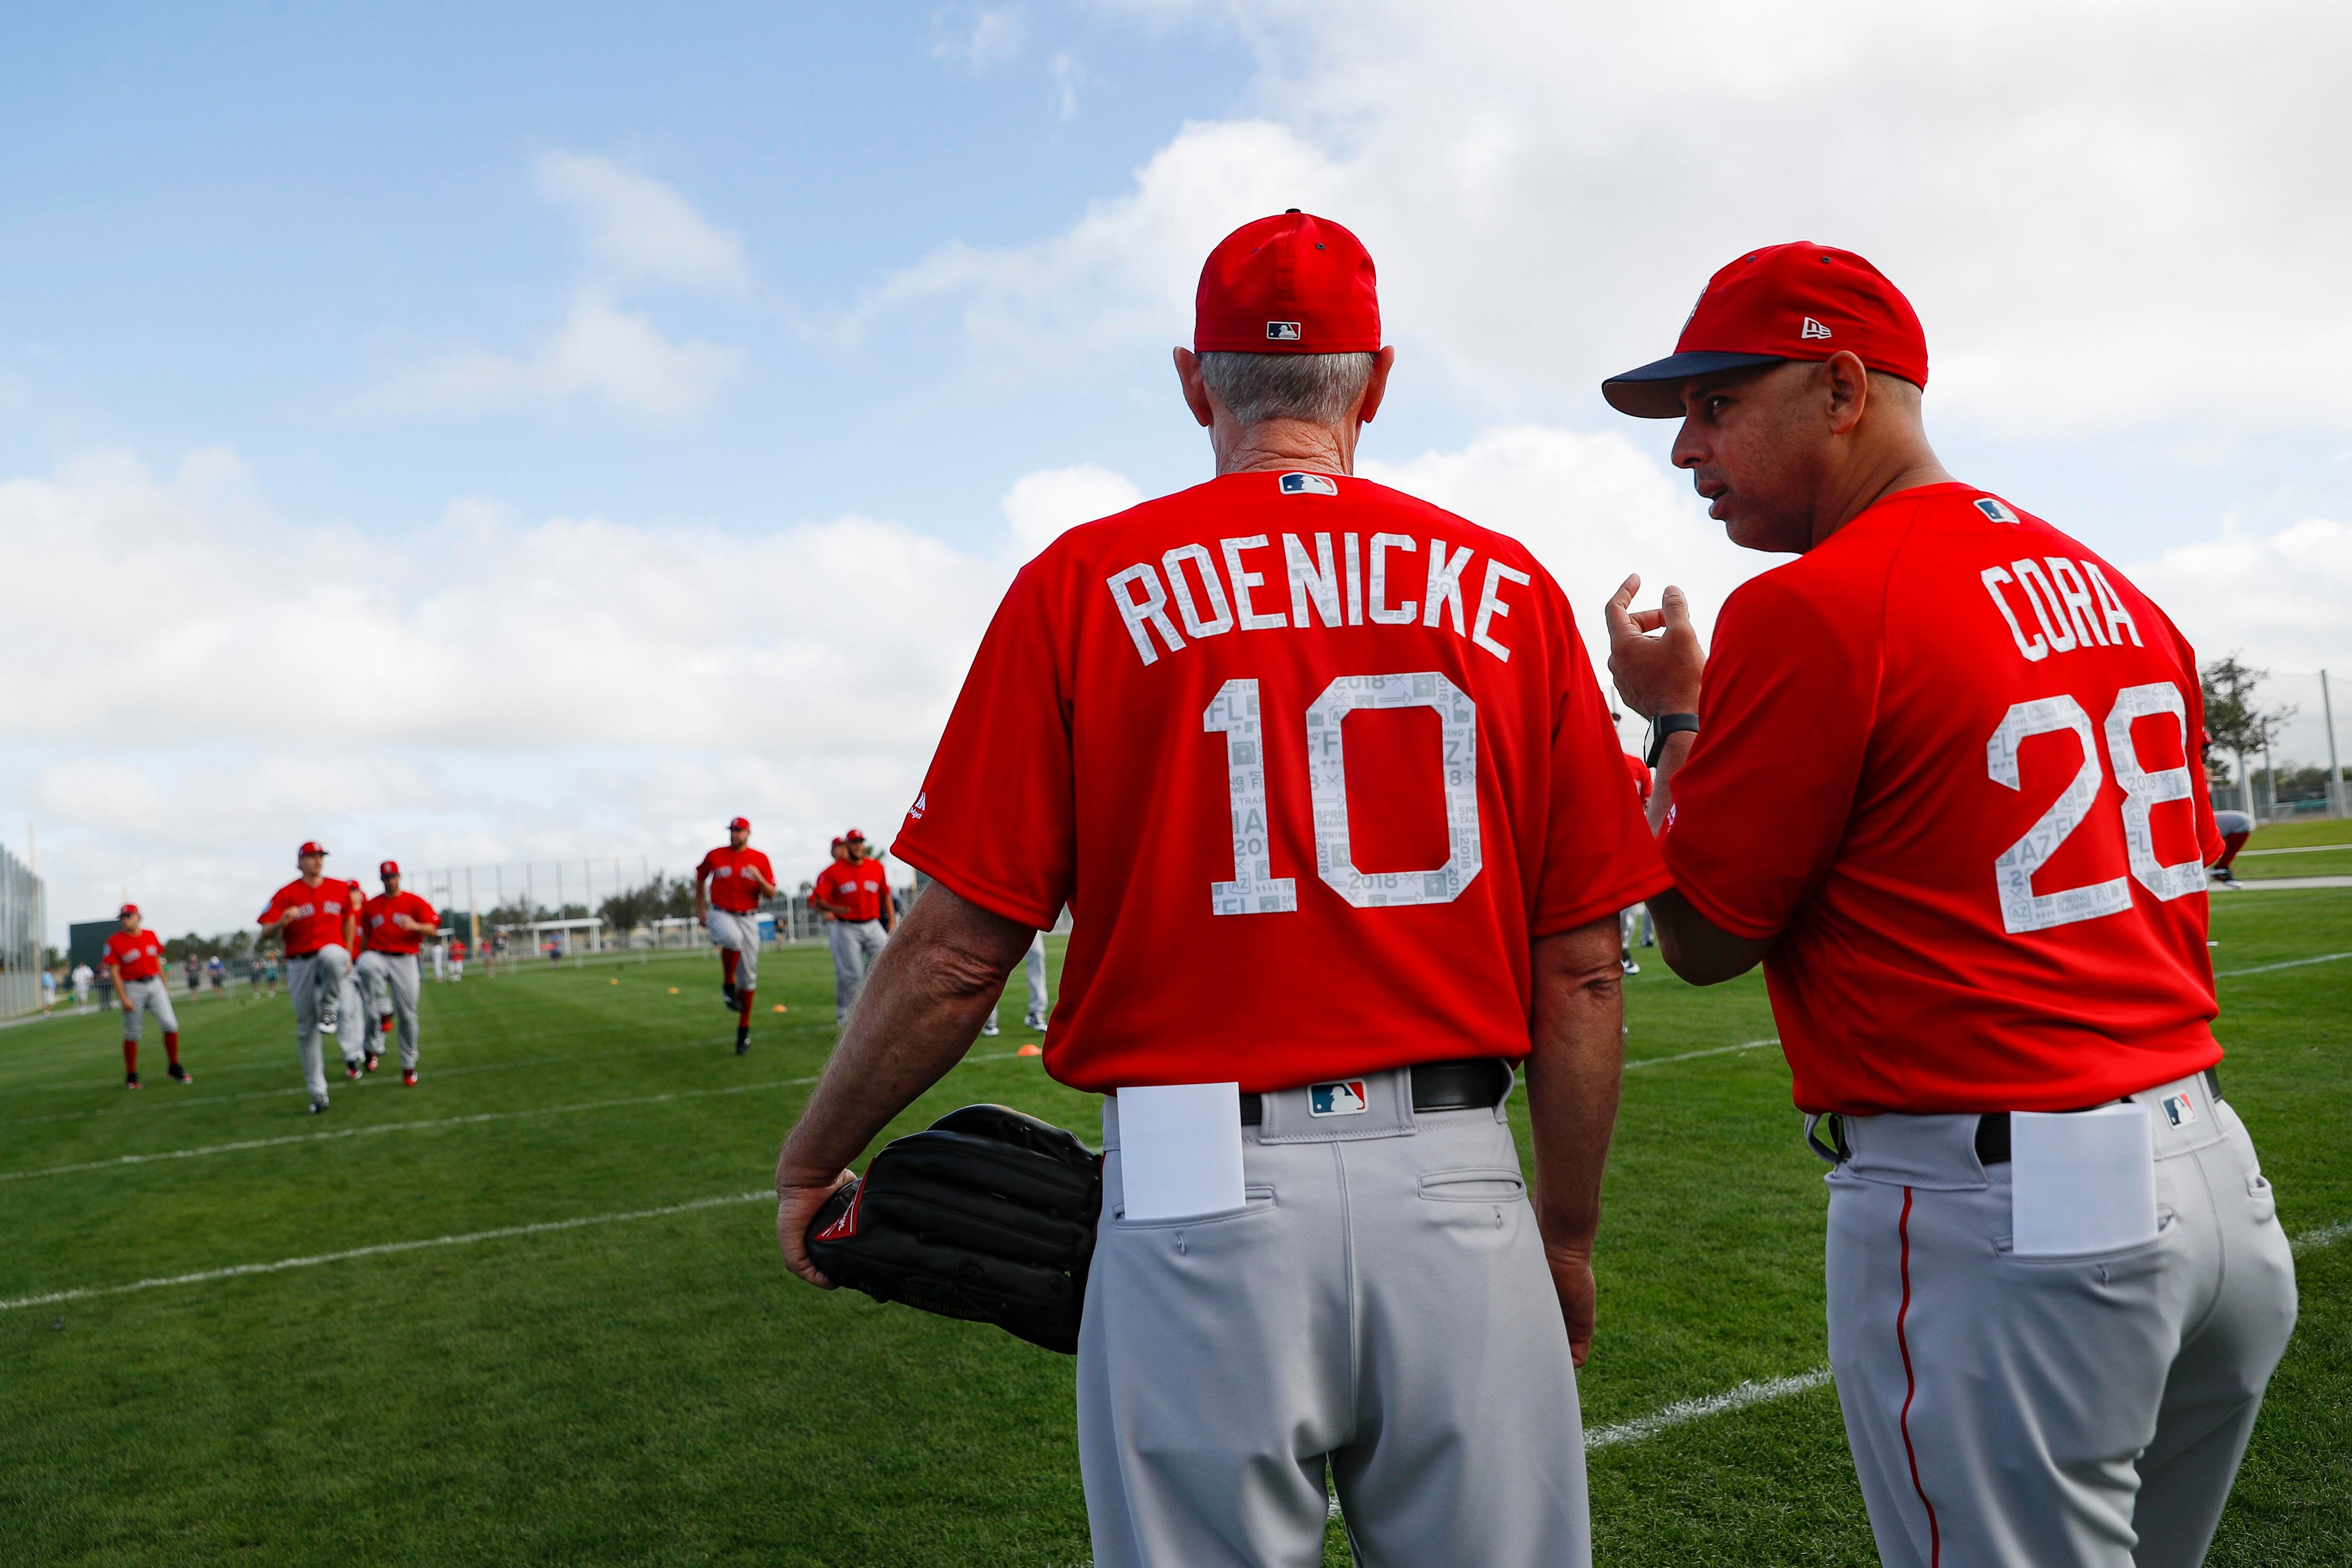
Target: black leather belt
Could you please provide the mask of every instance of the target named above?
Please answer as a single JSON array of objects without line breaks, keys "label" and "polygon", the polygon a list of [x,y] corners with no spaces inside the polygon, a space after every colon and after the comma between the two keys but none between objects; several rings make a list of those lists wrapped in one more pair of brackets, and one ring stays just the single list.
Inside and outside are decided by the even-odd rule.
[{"label": "black leather belt", "polygon": [[[1493,1108],[1503,1100],[1514,1080],[1511,1067],[1500,1058],[1456,1058],[1412,1066],[1412,1107],[1417,1112]],[[1255,1092],[1241,1093],[1239,1120],[1243,1125],[1258,1126],[1263,1122],[1263,1096]]]},{"label": "black leather belt", "polygon": [[[1981,1164],[1988,1166],[2012,1161],[2010,1112],[1996,1112],[1980,1115],[1974,1141],[1975,1150]],[[2200,1074],[2210,1100],[2221,1099],[2216,1069],[2207,1068]]]}]

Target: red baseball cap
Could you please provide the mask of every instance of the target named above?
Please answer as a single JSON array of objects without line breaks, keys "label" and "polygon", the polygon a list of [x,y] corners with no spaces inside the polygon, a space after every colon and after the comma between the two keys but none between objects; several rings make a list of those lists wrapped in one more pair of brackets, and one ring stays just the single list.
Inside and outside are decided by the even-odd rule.
[{"label": "red baseball cap", "polygon": [[845,835],[842,843],[865,842],[865,837],[861,830],[853,827]]},{"label": "red baseball cap", "polygon": [[329,853],[322,846],[314,841],[306,841],[298,848],[298,859],[302,857],[313,855],[324,856]]},{"label": "red baseball cap", "polygon": [[118,918],[127,918],[141,914],[139,907],[132,903],[125,903],[120,910]]},{"label": "red baseball cap", "polygon": [[387,859],[380,864],[379,874],[381,879],[400,876],[400,868],[395,861]]},{"label": "red baseball cap", "polygon": [[739,829],[749,831],[751,826],[748,819],[740,816],[731,819],[727,826],[729,831]]},{"label": "red baseball cap", "polygon": [[1293,209],[1242,226],[1215,246],[1204,264],[1196,293],[1195,352],[1328,353],[1377,352],[1382,344],[1374,263],[1360,241],[1343,226]]},{"label": "red baseball cap", "polygon": [[1749,252],[1714,274],[1695,306],[1670,356],[1605,380],[1601,390],[1612,407],[1636,417],[1681,417],[1680,382],[1720,371],[1793,360],[1820,362],[1843,350],[1855,353],[1867,367],[1925,387],[1929,363],[1923,331],[1910,302],[1874,266],[1853,252],[1807,242],[1791,242]]},{"label": "red baseball cap", "polygon": [[844,846],[847,840],[842,837],[835,837],[831,841],[831,847],[837,847]]}]

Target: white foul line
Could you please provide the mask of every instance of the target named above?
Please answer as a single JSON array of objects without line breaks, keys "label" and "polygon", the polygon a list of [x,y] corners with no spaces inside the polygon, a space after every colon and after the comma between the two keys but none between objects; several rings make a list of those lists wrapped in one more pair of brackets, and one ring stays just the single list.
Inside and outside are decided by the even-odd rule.
[{"label": "white foul line", "polygon": [[1641,1441],[1661,1431],[1710,1416],[1807,1392],[1831,1383],[1832,1374],[1825,1368],[1794,1375],[1743,1382],[1730,1389],[1671,1404],[1654,1412],[1621,1424],[1589,1430],[1584,1434],[1587,1452],[1626,1443]]},{"label": "white foul line", "polygon": [[2231,977],[2259,973],[2342,960],[2352,957],[2352,952],[2338,952],[2229,971],[2216,972],[2216,978]]},{"label": "white foul line", "polygon": [[406,1131],[436,1129],[725,1095],[813,1084],[817,1080],[813,1076],[786,1080],[669,1092],[655,1095],[534,1109],[395,1122],[310,1133],[249,1140],[158,1152],[128,1154],[113,1158],[0,1173],[0,1183],[273,1147],[325,1142]]},{"label": "white foul line", "polygon": [[473,1233],[368,1246],[324,1254],[216,1268],[111,1286],[71,1289],[0,1302],[0,1311],[317,1266],[341,1261],[663,1216],[758,1200],[774,1201],[773,1191],[758,1191],[647,1209],[514,1226]]},{"label": "white foul line", "polygon": [[1780,1042],[1777,1037],[1728,1046],[1703,1049],[1666,1056],[1629,1060],[1623,1063],[1624,1070],[1631,1070],[1708,1057],[1746,1051],[1765,1047],[1778,1046]]},{"label": "white foul line", "polygon": [[2327,1247],[2347,1236],[2352,1236],[2352,1221],[2340,1221],[2294,1239],[2291,1245],[2293,1251],[2298,1253]]}]

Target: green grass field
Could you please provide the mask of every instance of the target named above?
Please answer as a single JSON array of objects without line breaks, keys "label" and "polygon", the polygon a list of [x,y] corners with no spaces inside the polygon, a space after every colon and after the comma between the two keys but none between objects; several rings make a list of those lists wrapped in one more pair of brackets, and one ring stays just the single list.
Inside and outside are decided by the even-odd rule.
[{"label": "green grass field", "polygon": [[[752,1055],[737,1059],[707,955],[427,985],[424,1084],[341,1083],[327,1117],[306,1116],[285,1003],[197,1001],[183,1011],[193,1088],[169,1084],[151,1040],[142,1092],[121,1090],[113,1017],[82,1016],[0,1031],[0,1563],[26,1563],[1078,1564],[1089,1556],[1073,1435],[1072,1363],[998,1333],[791,1282],[774,1258],[769,1186],[774,1150],[833,1040],[830,967],[813,946],[767,956]],[[1693,991],[1652,964],[1629,988],[1629,1069],[1602,1241],[1601,1333],[1582,1383],[1588,1428],[1618,1428],[1695,1398],[1822,1368],[1820,1166],[1801,1146],[1760,982]],[[2352,889],[2217,898],[2226,1090],[2253,1128],[2299,1250],[2303,1321],[2268,1404],[2212,1561],[2238,1565],[2352,1562]],[[1831,1388],[1820,1384],[1613,1442],[1591,1453],[1598,1552],[1605,1563],[1866,1564],[1874,1561]],[[1096,1137],[1093,1101],[1049,1083],[1009,1026],[893,1130],[982,1099],[1031,1110]],[[367,1247],[404,1248],[250,1273],[214,1273]]]},{"label": "green grass field", "polygon": [[2297,877],[2339,876],[2352,874],[2352,820],[2289,822],[2263,827],[2252,835],[2233,868],[2242,879],[2250,879]]}]

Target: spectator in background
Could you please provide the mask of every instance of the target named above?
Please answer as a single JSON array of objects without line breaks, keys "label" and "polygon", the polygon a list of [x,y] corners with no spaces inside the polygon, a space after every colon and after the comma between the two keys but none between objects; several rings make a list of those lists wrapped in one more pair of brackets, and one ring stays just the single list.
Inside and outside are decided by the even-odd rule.
[{"label": "spectator in background", "polygon": [[76,1007],[88,1005],[90,988],[94,974],[91,967],[85,963],[76,964],[70,972],[70,977]]},{"label": "spectator in background", "polygon": [[45,967],[41,970],[39,980],[42,1011],[46,1015],[53,1009],[57,996],[58,978],[54,970]]}]

